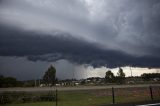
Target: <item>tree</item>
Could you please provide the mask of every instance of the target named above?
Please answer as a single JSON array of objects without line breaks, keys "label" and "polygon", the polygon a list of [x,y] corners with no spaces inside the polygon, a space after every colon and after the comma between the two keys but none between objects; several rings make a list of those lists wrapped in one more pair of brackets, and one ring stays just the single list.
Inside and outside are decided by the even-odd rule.
[{"label": "tree", "polygon": [[50,84],[54,85],[56,80],[56,69],[51,65],[45,73],[43,77],[43,81],[48,85]]},{"label": "tree", "polygon": [[106,72],[105,79],[105,81],[108,83],[113,83],[115,79],[115,77],[113,73],[109,70]]},{"label": "tree", "polygon": [[141,76],[141,77],[144,81],[148,81],[155,78],[160,78],[160,73],[143,73]]},{"label": "tree", "polygon": [[123,83],[125,82],[125,73],[124,73],[122,68],[119,67],[119,70],[117,74],[117,78],[116,78],[118,83],[122,84]]},{"label": "tree", "polygon": [[119,67],[119,72],[118,70],[117,76],[125,78],[125,73],[124,73],[122,68]]},{"label": "tree", "polygon": [[5,77],[1,75],[0,76],[0,87],[12,87],[21,86],[21,83],[19,81],[18,82],[16,78],[12,77]]}]

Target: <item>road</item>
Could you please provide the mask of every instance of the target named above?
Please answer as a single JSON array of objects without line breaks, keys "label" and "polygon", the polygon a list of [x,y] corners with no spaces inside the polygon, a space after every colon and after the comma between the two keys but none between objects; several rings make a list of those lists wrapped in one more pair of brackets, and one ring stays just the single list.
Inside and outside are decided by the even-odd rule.
[{"label": "road", "polygon": [[0,92],[13,91],[18,91],[16,92],[21,91],[29,92],[44,91],[49,91],[57,89],[59,91],[65,91],[80,90],[91,90],[98,89],[96,90],[101,89],[105,89],[114,87],[115,88],[123,88],[138,87],[143,87],[156,86],[160,86],[160,84],[149,84],[151,85],[147,84],[142,84],[144,85],[115,85],[101,86],[81,86],[67,87],[21,87],[7,88],[0,88]]},{"label": "road", "polygon": [[105,105],[101,105],[104,106],[160,106],[160,101],[148,101],[146,102],[135,103],[123,104],[115,104]]}]

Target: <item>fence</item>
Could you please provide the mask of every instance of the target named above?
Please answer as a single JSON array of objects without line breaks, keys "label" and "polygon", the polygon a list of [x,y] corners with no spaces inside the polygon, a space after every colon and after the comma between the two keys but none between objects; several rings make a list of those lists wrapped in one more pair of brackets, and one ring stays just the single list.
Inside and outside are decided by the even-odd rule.
[{"label": "fence", "polygon": [[147,87],[142,87],[126,88],[112,88],[113,102],[112,100],[113,105],[115,103],[127,102],[125,101],[132,102],[146,101],[155,100],[160,100],[160,87],[158,86],[151,86]]},{"label": "fence", "polygon": [[[24,103],[23,98],[26,97],[26,98],[31,97],[30,101],[27,102],[41,102],[41,100],[39,99],[35,99],[35,97],[49,97],[53,98],[52,97],[55,99],[51,99],[50,104],[51,102],[51,106],[93,106],[109,104],[114,104],[132,102],[148,101],[155,100],[160,100],[160,86],[146,86],[144,87],[108,87],[105,89],[85,89],[73,90],[73,87],[70,91],[69,89],[65,90],[60,90],[57,88],[58,90],[44,91],[45,92],[40,91],[34,92],[6,92],[0,93],[0,104],[11,103]],[[50,99],[45,99],[48,100]]]}]

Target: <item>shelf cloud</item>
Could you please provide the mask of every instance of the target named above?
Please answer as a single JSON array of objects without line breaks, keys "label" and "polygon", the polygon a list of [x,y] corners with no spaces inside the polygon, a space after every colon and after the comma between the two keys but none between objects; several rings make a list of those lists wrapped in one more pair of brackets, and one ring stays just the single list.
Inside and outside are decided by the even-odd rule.
[{"label": "shelf cloud", "polygon": [[65,59],[78,64],[88,64],[97,67],[104,66],[112,68],[117,67],[129,66],[140,67],[159,68],[160,66],[160,23],[160,0],[136,0],[132,1],[128,0],[123,0],[119,1],[115,0],[68,0],[70,1],[62,0],[13,0],[0,0],[0,56],[24,56],[33,61],[41,60],[42,61],[56,61],[61,59]]}]

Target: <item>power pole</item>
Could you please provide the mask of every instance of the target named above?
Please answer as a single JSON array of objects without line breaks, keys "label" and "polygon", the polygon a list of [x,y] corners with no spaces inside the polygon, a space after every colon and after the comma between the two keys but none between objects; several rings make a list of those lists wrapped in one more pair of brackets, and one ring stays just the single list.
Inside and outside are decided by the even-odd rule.
[{"label": "power pole", "polygon": [[40,86],[40,78],[39,80],[39,88]]},{"label": "power pole", "polygon": [[132,78],[132,70],[130,66],[131,76]]},{"label": "power pole", "polygon": [[35,80],[35,88],[36,86],[36,78]]}]

